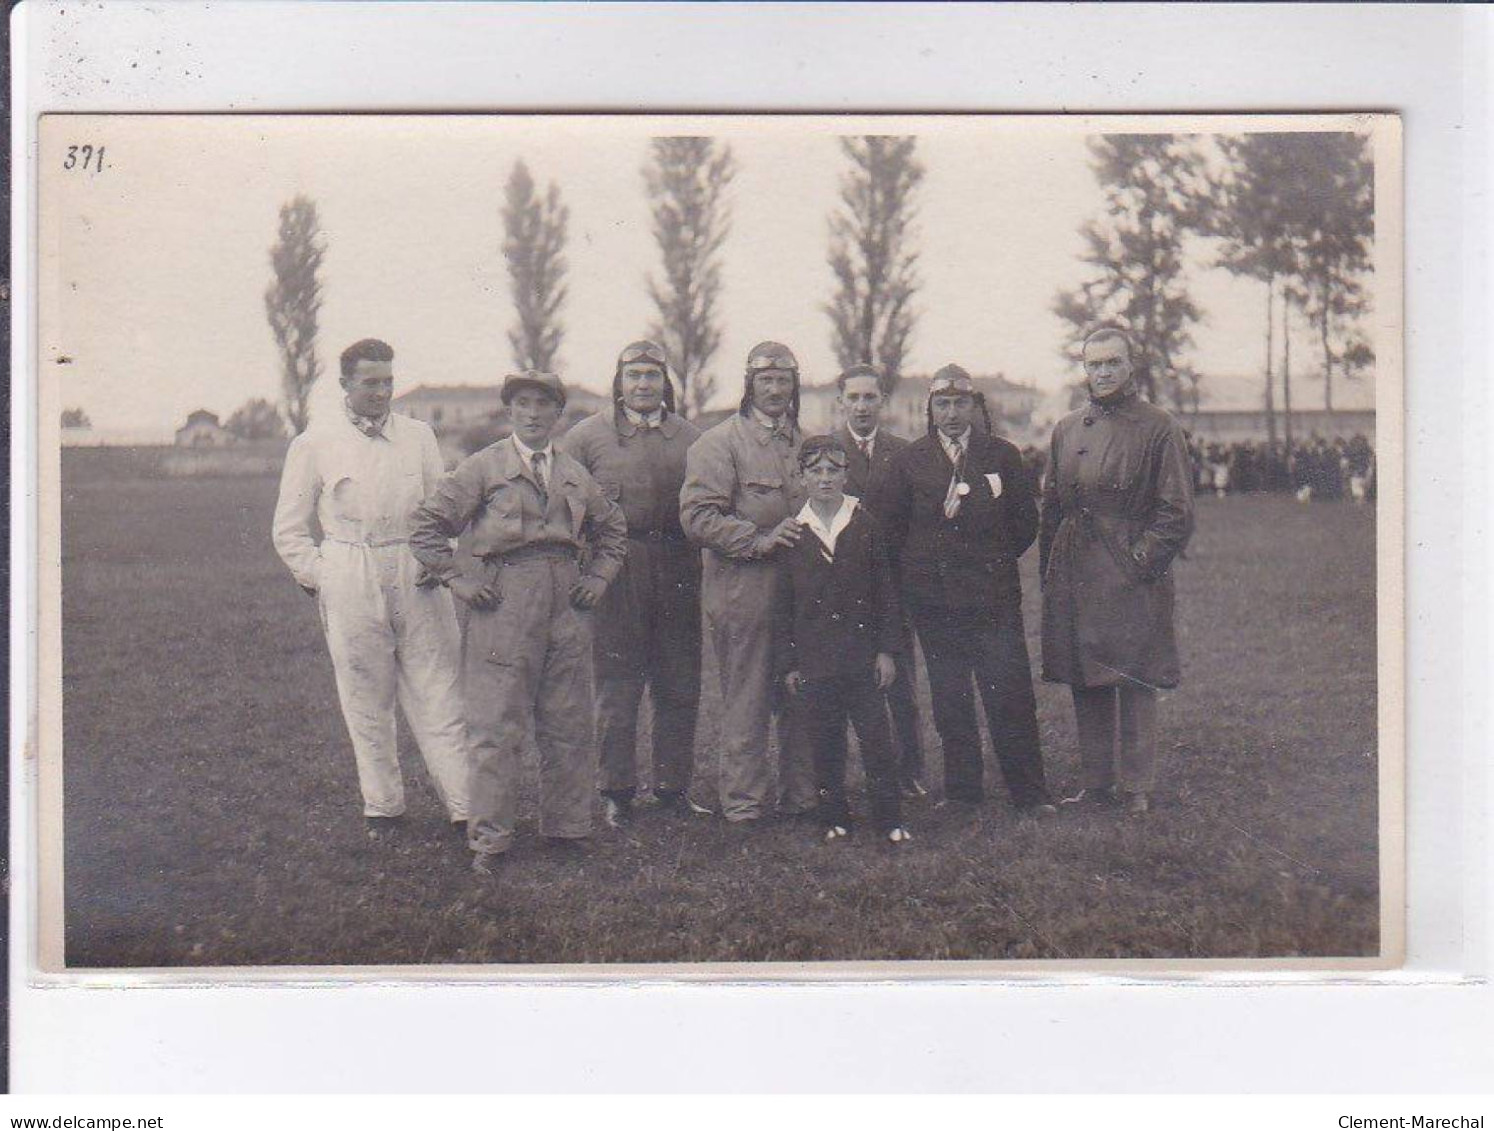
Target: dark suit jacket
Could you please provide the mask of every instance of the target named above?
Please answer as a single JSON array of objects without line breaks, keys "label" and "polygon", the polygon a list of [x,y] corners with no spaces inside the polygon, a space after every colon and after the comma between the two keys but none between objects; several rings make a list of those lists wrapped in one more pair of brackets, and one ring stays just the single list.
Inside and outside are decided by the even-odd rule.
[{"label": "dark suit jacket", "polygon": [[782,580],[775,612],[775,666],[779,677],[797,669],[807,680],[845,675],[870,675],[877,653],[898,654],[902,644],[902,615],[880,526],[865,508],[858,506],[851,520],[838,537],[833,563],[824,560],[825,548],[816,535],[806,529],[798,543],[779,554]]},{"label": "dark suit jacket", "polygon": [[851,431],[847,425],[842,425],[836,436],[847,448],[848,458],[846,493],[860,499],[863,505],[870,507],[872,498],[881,486],[896,454],[909,445],[908,441],[889,432],[885,426],[879,429],[873,446],[870,462],[862,456]]},{"label": "dark suit jacket", "polygon": [[905,602],[911,606],[948,609],[993,610],[1020,606],[1021,595],[1017,561],[1034,541],[1038,527],[1038,509],[1019,450],[1008,441],[973,428],[963,476],[970,489],[954,519],[945,518],[943,507],[953,468],[937,436],[927,434],[898,452],[871,505],[886,532],[887,544]]}]

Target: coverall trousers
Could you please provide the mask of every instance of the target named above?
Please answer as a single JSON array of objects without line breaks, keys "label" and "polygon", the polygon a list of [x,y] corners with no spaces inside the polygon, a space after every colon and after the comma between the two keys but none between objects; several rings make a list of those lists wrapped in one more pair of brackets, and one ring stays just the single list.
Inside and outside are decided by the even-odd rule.
[{"label": "coverall trousers", "polygon": [[414,584],[420,568],[403,540],[375,545],[323,539],[321,561],[317,576],[318,605],[333,664],[341,707],[353,744],[365,816],[393,817],[405,812],[405,798],[396,745],[395,700],[405,713],[438,795],[452,820],[467,819],[469,762],[461,692],[459,637],[451,596],[441,587],[421,588]]},{"label": "coverall trousers", "polygon": [[864,769],[873,822],[878,832],[889,832],[900,824],[900,797],[897,759],[893,751],[884,694],[876,687],[873,675],[869,672],[854,676],[847,675],[805,680],[800,692],[805,725],[811,739],[820,818],[825,825],[850,826],[850,810],[846,792],[847,722],[855,729]]},{"label": "coverall trousers", "polygon": [[656,793],[683,793],[688,789],[693,773],[693,750],[697,716],[699,677],[657,658],[648,667],[647,676],[635,680],[603,675],[598,681],[597,708],[601,761],[601,793],[616,797],[633,797],[637,790],[637,724],[645,686],[649,689],[654,708],[653,739],[653,787]]},{"label": "coverall trousers", "polygon": [[606,795],[632,798],[637,789],[637,726],[642,697],[647,686],[654,709],[652,736],[652,784],[656,793],[684,793],[691,784],[700,689],[700,634],[698,551],[682,542],[660,543],[633,538],[629,543],[629,558],[596,613],[597,730],[601,764],[600,789]]},{"label": "coverall trousers", "polygon": [[1149,792],[1155,785],[1157,694],[1152,688],[1130,682],[1104,687],[1072,687],[1081,756],[1084,787],[1088,789],[1119,789],[1125,792]]},{"label": "coverall trousers", "polygon": [[816,805],[811,753],[801,717],[781,683],[773,678],[772,612],[780,577],[774,564],[713,561],[708,554],[703,601],[705,625],[718,666],[723,696],[719,792],[724,815],[729,822],[760,818],[769,807],[772,775],[768,744],[770,718],[776,721],[778,744],[778,808],[787,815],[810,812]]},{"label": "coverall trousers", "polygon": [[464,643],[463,670],[473,762],[470,790],[469,846],[478,853],[499,854],[511,847],[517,822],[523,748],[531,718],[539,756],[539,832],[544,837],[583,838],[591,834],[597,763],[592,727],[592,614],[574,609],[568,596],[580,573],[570,555],[544,554],[505,560],[498,572],[501,601],[494,610],[470,610]]},{"label": "coverall trousers", "polygon": [[1015,807],[1024,808],[1050,802],[1041,759],[1034,688],[1020,610],[1012,609],[994,613],[913,605],[913,618],[928,669],[935,723],[943,747],[946,797],[956,800],[979,801],[984,798],[982,747],[974,705],[974,687],[979,689],[997,759]]}]

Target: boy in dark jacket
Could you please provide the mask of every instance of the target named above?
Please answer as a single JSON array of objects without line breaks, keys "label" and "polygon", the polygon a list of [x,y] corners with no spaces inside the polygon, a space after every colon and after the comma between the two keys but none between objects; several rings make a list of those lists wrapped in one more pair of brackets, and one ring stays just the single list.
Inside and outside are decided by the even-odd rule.
[{"label": "boy in dark jacket", "polygon": [[844,493],[848,455],[843,443],[831,435],[805,439],[798,456],[810,497],[797,517],[806,535],[784,554],[781,591],[775,613],[775,664],[788,689],[801,701],[812,747],[821,821],[827,841],[847,837],[852,823],[845,790],[848,720],[855,728],[862,754],[874,825],[891,843],[902,844],[911,838],[901,823],[899,781],[883,694],[898,676],[894,656],[902,640],[902,616],[882,535],[873,517]]}]

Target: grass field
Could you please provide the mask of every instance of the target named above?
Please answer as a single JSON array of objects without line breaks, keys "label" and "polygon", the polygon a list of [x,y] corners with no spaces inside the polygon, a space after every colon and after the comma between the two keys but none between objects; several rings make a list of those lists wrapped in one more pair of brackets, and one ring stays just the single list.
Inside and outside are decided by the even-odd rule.
[{"label": "grass field", "polygon": [[[267,541],[276,484],[268,478],[151,480],[79,475],[63,463],[66,949],[70,966],[285,964],[1192,957],[1374,954],[1378,950],[1374,522],[1368,509],[1270,498],[1203,499],[1189,560],[1177,567],[1184,685],[1161,702],[1162,776],[1155,812],[1137,821],[1105,813],[1031,825],[1016,821],[999,786],[977,817],[960,819],[920,802],[909,807],[915,843],[897,853],[865,841],[825,847],[803,823],[781,822],[747,833],[714,820],[645,813],[627,834],[607,833],[580,859],[550,853],[529,828],[491,880],[469,874],[466,851],[446,827],[407,733],[402,735],[412,826],[398,845],[371,843],[364,832],[352,760],[313,603],[294,586]],[[1050,780],[1060,790],[1076,786],[1078,767],[1068,689],[1039,684],[1040,721]],[[707,679],[696,792],[713,798],[717,693]],[[1038,660],[1035,552],[1023,563],[1034,664]]]}]

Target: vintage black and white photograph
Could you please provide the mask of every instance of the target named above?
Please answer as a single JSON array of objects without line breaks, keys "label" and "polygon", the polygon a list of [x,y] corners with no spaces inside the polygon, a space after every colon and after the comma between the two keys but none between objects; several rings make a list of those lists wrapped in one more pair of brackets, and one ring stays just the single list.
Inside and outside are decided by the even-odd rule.
[{"label": "vintage black and white photograph", "polygon": [[1400,129],[1394,116],[997,117],[255,116],[46,115],[39,148],[40,932],[44,967],[56,970],[355,967],[950,976],[1005,970],[1395,965],[1402,950]]}]

